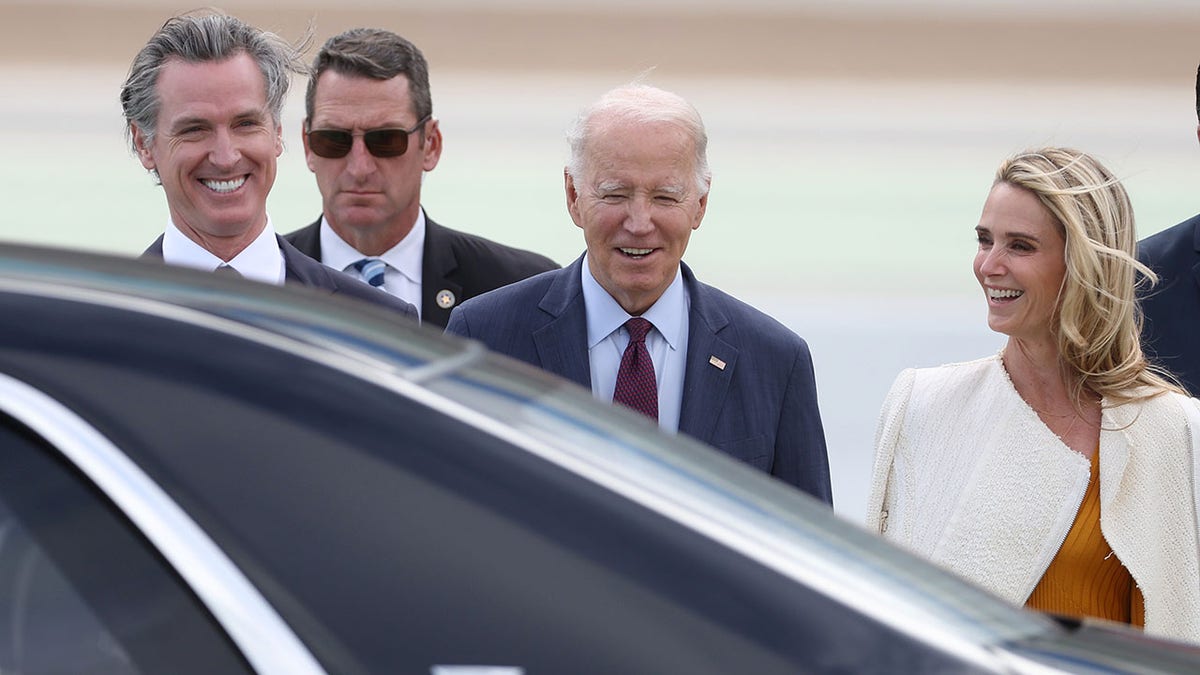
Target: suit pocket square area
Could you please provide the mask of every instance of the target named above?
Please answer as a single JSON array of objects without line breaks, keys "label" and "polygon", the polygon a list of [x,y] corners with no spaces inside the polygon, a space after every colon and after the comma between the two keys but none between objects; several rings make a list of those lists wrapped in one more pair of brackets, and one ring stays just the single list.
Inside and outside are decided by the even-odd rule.
[{"label": "suit pocket square area", "polygon": [[722,452],[732,457],[759,469],[768,470],[771,451],[769,440],[766,435],[756,435],[758,436],[734,440],[716,442],[712,445]]}]

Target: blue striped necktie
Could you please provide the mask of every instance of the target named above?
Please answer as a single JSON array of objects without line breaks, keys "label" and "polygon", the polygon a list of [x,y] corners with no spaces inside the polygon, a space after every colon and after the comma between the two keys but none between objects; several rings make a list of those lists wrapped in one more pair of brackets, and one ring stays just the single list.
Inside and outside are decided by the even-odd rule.
[{"label": "blue striped necktie", "polygon": [[368,257],[353,263],[353,267],[357,270],[365,282],[374,287],[381,287],[384,283],[384,274],[386,267],[386,263],[380,259]]}]

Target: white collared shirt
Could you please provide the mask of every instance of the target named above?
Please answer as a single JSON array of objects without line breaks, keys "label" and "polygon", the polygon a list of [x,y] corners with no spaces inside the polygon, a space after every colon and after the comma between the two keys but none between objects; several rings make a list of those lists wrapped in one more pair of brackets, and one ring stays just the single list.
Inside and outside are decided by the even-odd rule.
[{"label": "white collared shirt", "polygon": [[[268,214],[266,225],[260,234],[228,263],[245,278],[274,285],[283,285],[286,274],[285,262]],[[218,257],[189,238],[169,218],[163,240],[163,259],[165,263],[208,271],[212,271],[225,262]]]},{"label": "white collared shirt", "polygon": [[[688,337],[690,300],[683,284],[681,271],[677,270],[674,280],[655,303],[641,315],[655,326],[646,336],[646,345],[654,365],[659,399],[659,425],[663,430],[674,432],[678,430],[684,383]],[[592,276],[585,254],[581,274],[587,324],[587,337],[593,394],[600,400],[612,401],[615,390],[617,374],[623,353],[630,339],[624,324],[631,317]]]},{"label": "white collared shirt", "polygon": [[[420,315],[422,307],[421,296],[422,285],[423,253],[426,225],[423,209],[419,209],[416,221],[412,229],[401,241],[378,257],[386,263],[383,290],[414,305]],[[358,279],[363,279],[353,264],[367,256],[355,249],[332,230],[326,217],[322,216],[319,234],[322,263],[331,268],[345,272]]]}]

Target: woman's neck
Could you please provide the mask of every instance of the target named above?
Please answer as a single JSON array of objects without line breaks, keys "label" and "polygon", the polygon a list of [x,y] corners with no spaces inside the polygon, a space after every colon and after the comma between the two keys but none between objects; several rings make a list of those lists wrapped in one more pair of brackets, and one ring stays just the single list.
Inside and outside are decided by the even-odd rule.
[{"label": "woman's neck", "polygon": [[1072,400],[1061,368],[1057,347],[1052,341],[1033,341],[1014,338],[1010,338],[1003,352],[1003,363],[1014,386],[1024,399],[1036,409],[1045,409],[1045,405],[1068,403]]},{"label": "woman's neck", "polygon": [[1071,384],[1062,368],[1057,348],[1053,341],[1035,342],[1010,337],[1002,356],[1002,362],[1014,387],[1023,400],[1037,413],[1042,422],[1068,446],[1090,458],[1098,443],[1101,413],[1099,398],[1084,390],[1082,400],[1076,401],[1071,394]]}]

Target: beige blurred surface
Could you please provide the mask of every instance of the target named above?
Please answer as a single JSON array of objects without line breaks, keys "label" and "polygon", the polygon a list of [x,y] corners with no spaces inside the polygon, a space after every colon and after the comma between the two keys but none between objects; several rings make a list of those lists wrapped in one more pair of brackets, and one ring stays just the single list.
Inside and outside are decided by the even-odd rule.
[{"label": "beige blurred surface", "polygon": [[[369,2],[351,0],[344,3],[223,3],[222,9],[290,39],[298,39],[310,26],[318,42],[351,26],[379,26],[397,31],[421,46],[435,67],[445,70],[529,71],[561,73],[635,71],[650,67],[691,75],[877,80],[881,79],[990,81],[1071,80],[1076,82],[1158,84],[1175,81],[1174,73],[1194,71],[1194,38],[1200,31],[1200,12],[1174,2],[1108,3],[1109,11],[1095,11],[1106,3],[1058,3],[1064,10],[1054,12],[1056,2],[858,3],[858,11],[847,11],[847,3],[817,2],[604,2]],[[0,63],[126,64],[133,53],[169,15],[195,7],[171,2],[49,2],[0,2]]]}]

